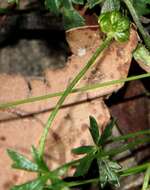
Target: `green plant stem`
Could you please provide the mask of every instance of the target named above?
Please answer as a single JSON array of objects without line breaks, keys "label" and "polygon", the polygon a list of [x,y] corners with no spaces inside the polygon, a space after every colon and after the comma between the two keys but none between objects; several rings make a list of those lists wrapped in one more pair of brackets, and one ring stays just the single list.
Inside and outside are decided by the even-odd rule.
[{"label": "green plant stem", "polygon": [[129,0],[123,0],[126,5],[128,8],[130,12],[130,15],[131,13],[133,19],[137,26],[137,27],[139,30],[141,34],[148,49],[150,50],[150,34],[149,36],[148,32],[146,32],[142,24],[141,23],[137,13],[131,1]]},{"label": "green plant stem", "polygon": [[143,184],[142,189],[143,190],[148,190],[149,183],[150,179],[150,163],[149,166],[146,171]]},{"label": "green plant stem", "polygon": [[132,149],[136,146],[140,144],[150,142],[150,137],[146,137],[148,138],[142,138],[144,139],[140,138],[134,141],[129,143],[117,148],[110,150],[106,151],[105,154],[111,156],[115,156],[115,155],[123,152],[129,149]]},{"label": "green plant stem", "polygon": [[131,168],[122,170],[119,172],[121,177],[124,177],[135,174],[145,171],[150,165],[150,163],[146,163],[138,166],[135,166]]},{"label": "green plant stem", "polygon": [[140,135],[148,135],[149,134],[150,136],[150,129],[148,130],[144,130],[133,133],[132,133],[125,135],[117,137],[110,137],[108,141],[108,142],[112,141],[115,142],[125,140],[127,140],[131,138],[134,138]]},{"label": "green plant stem", "polygon": [[71,92],[74,87],[79,81],[87,71],[95,62],[101,52],[111,43],[112,39],[112,37],[107,37],[102,43],[98,49],[97,47],[97,49],[91,58],[87,63],[81,70],[66,89],[56,105],[56,106],[52,112],[51,113],[46,124],[42,135],[40,140],[39,149],[39,153],[41,157],[43,156],[44,152],[45,144],[48,133],[52,123],[60,107],[61,107],[69,93]]},{"label": "green plant stem", "polygon": [[[130,167],[132,168],[122,170],[118,173],[120,177],[123,177],[132,175],[145,171],[147,169],[146,175],[145,178],[146,178],[145,185],[145,187],[147,183],[148,185],[148,181],[150,176],[150,163],[146,163],[138,166]],[[99,181],[99,178],[95,178],[93,179],[81,181],[70,182],[66,183],[66,186],[69,187],[73,187],[85,184],[91,183],[95,183]],[[66,166],[65,165],[63,166],[62,167],[62,168]],[[148,190],[146,189],[141,189],[144,190]],[[75,161],[77,162],[80,160]]]},{"label": "green plant stem", "polygon": [[[150,73],[145,73],[147,74],[136,75],[138,76],[132,76],[127,78],[116,80],[109,81],[101,83],[92,84],[90,85],[86,85],[80,88],[73,89],[71,92],[71,93],[75,93],[84,92],[100,88],[113,85],[118,84],[135,80],[138,80],[143,78],[150,77]],[[12,107],[23,104],[30,103],[47,99],[55,97],[63,96],[61,95],[65,92],[63,91],[60,92],[58,92],[45,95],[41,96],[33,97],[25,99],[23,99],[15,101],[5,103],[1,104],[0,105],[0,109],[4,109]],[[149,93],[146,93],[147,96],[149,96]]]},{"label": "green plant stem", "polygon": [[68,183],[68,187],[73,187],[86,184],[91,183],[95,183],[99,181],[99,178],[96,178],[92,179],[81,181],[70,182]]}]

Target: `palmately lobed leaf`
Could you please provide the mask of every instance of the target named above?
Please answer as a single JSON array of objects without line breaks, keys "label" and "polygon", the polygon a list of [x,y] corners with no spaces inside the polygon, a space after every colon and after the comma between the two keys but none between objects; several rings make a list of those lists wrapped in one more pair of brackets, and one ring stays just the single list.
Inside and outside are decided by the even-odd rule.
[{"label": "palmately lobed leaf", "polygon": [[43,176],[41,177],[40,177],[32,181],[25,183],[24,184],[15,186],[10,189],[11,190],[43,190],[45,184],[47,180],[47,177]]},{"label": "palmately lobed leaf", "polygon": [[98,145],[102,145],[103,146],[108,139],[112,134],[112,130],[114,126],[116,121],[114,120],[116,119],[112,119],[105,128],[102,134],[101,135],[100,139],[99,140]]},{"label": "palmately lobed leaf", "polygon": [[140,44],[140,46],[139,44],[137,48],[134,52],[133,55],[135,59],[135,60],[140,61],[145,64],[145,65],[150,66],[150,50],[149,52],[147,48],[146,50],[146,47],[144,45]]},{"label": "palmately lobed leaf", "polygon": [[120,170],[122,168],[121,165],[114,161],[110,161],[109,160],[108,165],[112,170]]},{"label": "palmately lobed leaf", "polygon": [[38,166],[41,171],[49,172],[49,169],[46,163],[43,158],[43,157],[40,156],[38,150],[33,146],[32,145],[32,149],[31,149],[33,157],[35,162]]},{"label": "palmately lobed leaf", "polygon": [[45,6],[48,10],[56,15],[62,14],[64,23],[64,26],[66,30],[77,27],[82,26],[85,24],[84,19],[74,8],[73,6],[73,2],[75,4],[84,4],[84,0],[52,0],[45,0]]},{"label": "palmately lobed leaf", "polygon": [[120,186],[119,181],[118,174],[117,174],[120,169],[121,169],[120,165],[115,162],[112,161],[107,158],[109,157],[103,157],[105,158],[101,158],[97,159],[98,168],[99,170],[99,174],[100,184],[102,188],[108,183],[114,185],[115,187],[119,187]]},{"label": "palmately lobed leaf", "polygon": [[128,19],[126,17],[122,16],[120,12],[116,11],[111,11],[113,12],[108,12],[101,14],[98,20],[100,27],[102,32],[106,33],[107,36],[113,37],[116,41],[121,42],[127,41],[129,38],[129,33],[130,23]]},{"label": "palmately lobed leaf", "polygon": [[83,26],[85,24],[84,19],[75,9],[70,9],[72,10],[64,8],[63,9],[62,14],[63,12],[64,26],[66,30],[68,30],[72,28],[79,27],[79,26]]},{"label": "palmately lobed leaf", "polygon": [[80,162],[76,169],[74,176],[76,177],[81,176],[85,176],[83,175],[87,174],[88,171],[90,167],[93,160],[94,160],[95,156],[93,153],[90,153],[84,157],[80,159]]},{"label": "palmately lobed leaf", "polygon": [[137,12],[139,16],[146,15],[150,14],[150,7],[149,9],[150,4],[150,0],[133,0],[133,4],[135,9]]},{"label": "palmately lobed leaf", "polygon": [[47,186],[47,190],[49,189],[50,190],[69,190],[71,189],[67,186],[67,182],[64,181],[60,179],[58,180],[54,183],[52,183],[52,184]]},{"label": "palmately lobed leaf", "polygon": [[39,169],[38,165],[34,163],[28,159],[24,156],[19,153],[16,152],[16,151],[9,149],[8,148],[7,152],[10,158],[14,161],[12,165],[13,169],[14,168],[30,171],[35,172],[39,171]]}]

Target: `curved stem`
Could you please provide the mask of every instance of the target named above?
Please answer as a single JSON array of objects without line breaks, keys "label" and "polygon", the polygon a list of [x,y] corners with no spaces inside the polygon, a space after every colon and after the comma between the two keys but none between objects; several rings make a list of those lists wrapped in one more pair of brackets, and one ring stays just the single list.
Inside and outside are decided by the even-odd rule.
[{"label": "curved stem", "polygon": [[119,175],[122,177],[124,177],[132,175],[145,171],[150,165],[150,163],[144,163],[144,164],[136,166],[126,169],[122,170],[118,173],[121,173]]},{"label": "curved stem", "polygon": [[[145,78],[150,77],[150,73],[145,73],[147,74],[144,74],[133,76],[126,78],[124,78],[116,80],[107,81],[102,83],[98,83],[86,85],[82,87],[73,89],[71,92],[71,93],[75,93],[84,92],[100,88],[113,85],[118,84],[135,80],[137,80]],[[5,103],[0,104],[0,110],[3,109],[4,109],[28,103],[39,101],[52,98],[54,97],[58,97],[63,95],[64,91],[60,91],[62,92],[57,92],[45,95],[32,97],[24,99],[22,99]],[[148,92],[145,93],[146,96],[150,96]]]},{"label": "curved stem", "polygon": [[127,6],[129,10],[131,15],[132,15],[132,17],[138,28],[143,38],[145,43],[149,50],[150,50],[150,34],[149,36],[148,32],[146,32],[142,24],[141,23],[137,13],[136,12],[136,11],[131,1],[129,0],[123,0],[126,5]]},{"label": "curved stem", "polygon": [[66,89],[56,105],[56,106],[52,112],[51,113],[48,119],[46,124],[42,135],[40,140],[39,149],[39,153],[41,157],[42,157],[44,153],[44,149],[46,140],[48,133],[48,132],[55,117],[58,112],[59,109],[62,105],[68,95],[72,90],[74,87],[79,81],[82,77],[87,71],[95,62],[100,53],[111,43],[112,39],[112,37],[107,37],[96,51],[92,56],[90,60],[87,63],[77,75],[72,81],[68,87]]}]

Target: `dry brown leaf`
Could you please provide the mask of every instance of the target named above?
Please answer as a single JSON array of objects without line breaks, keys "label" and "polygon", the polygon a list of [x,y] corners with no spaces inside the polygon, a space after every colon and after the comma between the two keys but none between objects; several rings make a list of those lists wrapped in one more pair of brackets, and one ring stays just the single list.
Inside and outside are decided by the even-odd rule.
[{"label": "dry brown leaf", "polygon": [[[71,149],[81,145],[86,145],[91,143],[91,138],[88,131],[89,121],[88,116],[93,115],[104,128],[110,117],[109,112],[103,101],[105,95],[109,95],[121,88],[123,84],[100,89],[85,93],[72,94],[67,99],[63,107],[58,114],[51,128],[47,142],[46,153],[46,159],[51,169],[54,168],[61,164],[62,164],[77,157],[71,153]],[[15,100],[27,97],[43,95],[47,93],[51,93],[64,90],[64,89],[86,63],[101,42],[103,37],[99,30],[98,26],[90,26],[68,31],[67,34],[67,38],[73,54],[68,59],[66,66],[62,69],[53,70],[47,69],[45,72],[45,77],[43,81],[34,79],[25,79],[21,76],[0,75],[0,86],[3,87],[0,93],[0,102],[3,103],[11,100]],[[22,173],[15,172],[10,169],[11,162],[5,152],[6,148],[13,148],[24,154],[29,155],[29,150],[32,144],[37,145],[44,125],[48,117],[51,110],[55,105],[58,99],[57,97],[52,99],[43,101],[19,106],[13,109],[3,110],[0,113],[0,150],[1,152],[0,167],[3,168],[0,172],[1,177],[0,184],[0,189],[5,190],[9,189],[10,185],[22,182],[31,177]],[[109,48],[97,60],[92,69],[88,72],[77,86],[78,87],[88,84],[123,78],[127,76],[130,65],[131,58],[131,54],[137,44],[137,35],[135,30],[131,29],[130,39],[127,43],[120,44],[113,42]]]}]

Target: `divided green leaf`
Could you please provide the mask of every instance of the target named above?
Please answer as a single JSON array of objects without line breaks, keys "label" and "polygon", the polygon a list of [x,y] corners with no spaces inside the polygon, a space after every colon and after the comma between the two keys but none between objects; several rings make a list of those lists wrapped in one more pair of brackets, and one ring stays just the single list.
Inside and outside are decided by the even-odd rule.
[{"label": "divided green leaf", "polygon": [[116,11],[111,11],[113,12],[108,12],[101,14],[98,21],[100,25],[101,31],[107,34],[107,36],[113,37],[116,41],[121,42],[127,41],[129,38],[129,33],[130,23],[128,19],[120,14],[120,12]]},{"label": "divided green leaf", "polygon": [[85,24],[84,19],[74,8],[72,4],[72,3],[79,4],[84,4],[84,0],[52,0],[45,0],[45,7],[51,12],[55,14],[56,15],[62,14],[63,18],[64,24],[65,29],[67,30],[71,28],[82,26]]},{"label": "divided green leaf", "polygon": [[84,176],[88,171],[90,167],[93,160],[94,160],[95,156],[93,153],[91,153],[89,154],[81,159],[80,158],[80,162],[76,169],[76,171],[74,175],[76,177],[80,176]]},{"label": "divided green leaf", "polygon": [[13,168],[21,169],[29,171],[35,172],[39,171],[39,169],[38,165],[34,163],[28,159],[24,156],[10,149],[8,149],[7,152],[10,158],[14,161],[12,165]]},{"label": "divided green leaf", "polygon": [[143,45],[142,44],[138,45],[138,46],[134,52],[133,55],[135,59],[135,60],[139,61],[148,66],[150,66],[150,51],[149,53],[148,49],[145,49],[147,48]]},{"label": "divided green leaf", "polygon": [[121,168],[121,166],[115,162],[111,161],[106,157],[102,159],[97,159],[97,162],[99,170],[99,175],[100,183],[102,188],[108,183],[114,185],[115,187],[119,187],[120,185],[119,183],[119,179],[117,173]]},{"label": "divided green leaf", "polygon": [[105,128],[102,134],[101,135],[100,139],[99,140],[98,145],[104,145],[107,140],[112,134],[112,130],[115,124],[115,119],[112,119],[110,122]]},{"label": "divided green leaf", "polygon": [[35,162],[38,166],[40,170],[45,171],[49,172],[47,171],[49,171],[48,167],[42,157],[40,157],[40,156],[37,149],[33,146],[32,145],[32,149],[30,150],[32,150],[32,154]]},{"label": "divided green leaf", "polygon": [[58,179],[55,183],[51,183],[53,184],[47,186],[47,189],[52,190],[69,190],[71,189],[67,186],[67,182],[64,181],[59,179],[59,181]]},{"label": "divided green leaf", "polygon": [[45,184],[47,180],[47,177],[43,176],[41,177],[40,177],[32,181],[25,183],[24,184],[15,186],[10,189],[12,190],[43,190]]},{"label": "divided green leaf", "polygon": [[74,9],[71,10],[70,8],[70,10],[65,8],[63,8],[63,12],[62,10],[63,16],[65,29],[68,30],[68,29],[77,27],[82,26],[85,24],[83,17]]},{"label": "divided green leaf", "polygon": [[137,12],[139,16],[146,15],[150,14],[150,0],[132,0],[133,2],[134,7]]}]

